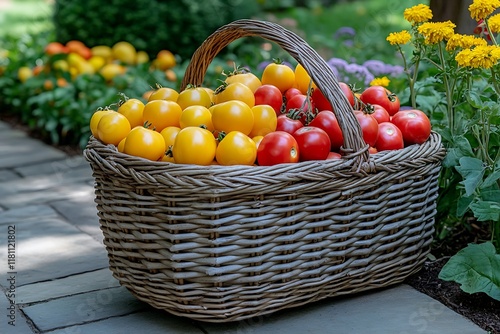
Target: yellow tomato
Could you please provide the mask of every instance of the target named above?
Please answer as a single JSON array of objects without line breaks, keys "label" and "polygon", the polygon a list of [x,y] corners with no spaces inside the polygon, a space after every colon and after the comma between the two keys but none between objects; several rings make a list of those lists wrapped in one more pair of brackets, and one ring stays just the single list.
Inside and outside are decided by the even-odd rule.
[{"label": "yellow tomato", "polygon": [[120,41],[113,45],[111,51],[112,49],[112,52],[113,58],[119,60],[119,61],[128,65],[131,65],[136,63],[137,52],[134,46],[128,42],[124,41]]},{"label": "yellow tomato", "polygon": [[152,129],[161,132],[165,128],[169,126],[173,126],[180,127],[180,117],[182,113],[182,109],[176,102],[164,100],[154,100],[146,103],[143,110],[143,124],[145,124]]},{"label": "yellow tomato", "polygon": [[256,89],[262,85],[262,84],[259,78],[254,74],[250,72],[238,72],[235,74],[230,74],[225,80],[226,83],[230,84],[235,82],[239,82],[245,85],[251,89],[253,94],[254,93]]},{"label": "yellow tomato", "polygon": [[214,160],[217,146],[216,141],[212,133],[205,129],[198,127],[188,127],[179,131],[176,137],[174,145],[172,150],[175,163],[184,164],[210,165]]},{"label": "yellow tomato", "polygon": [[235,100],[233,100],[214,105],[212,113],[212,122],[216,131],[228,133],[232,131],[239,131],[247,135],[251,132],[254,124],[254,115],[251,108],[243,102]]},{"label": "yellow tomato", "polygon": [[224,84],[217,88],[215,92],[214,99],[215,104],[226,102],[232,100],[238,100],[243,102],[247,104],[251,109],[255,104],[255,98],[254,94],[250,88],[242,83],[238,82],[234,82],[229,84]]},{"label": "yellow tomato", "polygon": [[176,61],[175,57],[171,51],[167,50],[162,50],[160,51],[159,51],[155,60],[154,63],[157,68],[163,71],[165,71],[175,66],[176,65]]},{"label": "yellow tomato", "polygon": [[257,105],[252,108],[252,110],[254,117],[254,124],[252,129],[249,135],[251,137],[260,136],[264,136],[269,133],[275,131],[277,126],[277,117],[276,113],[272,107],[268,105]]},{"label": "yellow tomato", "polygon": [[180,119],[180,128],[184,128],[190,126],[199,126],[197,127],[204,126],[208,130],[212,132],[214,131],[214,127],[212,121],[212,115],[208,108],[201,106],[189,106],[183,110]]},{"label": "yellow tomato", "polygon": [[149,62],[149,55],[144,51],[138,51],[136,57],[136,62],[137,64],[141,64]]},{"label": "yellow tomato", "polygon": [[149,96],[148,101],[157,100],[167,100],[175,102],[177,102],[177,97],[178,99],[179,94],[176,90],[168,87],[161,87],[153,91]]},{"label": "yellow tomato", "polygon": [[33,76],[33,72],[30,67],[25,66],[18,68],[18,79],[23,83],[27,80]]},{"label": "yellow tomato", "polygon": [[215,95],[214,90],[213,90],[210,88],[206,87],[202,87],[209,95],[211,103],[212,104],[214,104],[215,97],[213,96]]},{"label": "yellow tomato", "polygon": [[125,142],[127,137],[126,137],[122,139],[119,143],[117,147],[117,150],[122,153],[124,152],[124,148]]},{"label": "yellow tomato", "polygon": [[109,110],[99,110],[95,112],[94,113],[90,120],[90,127],[92,135],[99,140],[97,128],[99,122],[103,115],[114,112],[115,111]]},{"label": "yellow tomato", "polygon": [[120,105],[117,111],[125,116],[129,121],[132,128],[143,125],[143,111],[145,106],[143,102],[138,99],[128,99]]},{"label": "yellow tomato", "polygon": [[106,81],[110,81],[115,77],[118,75],[124,74],[126,72],[126,68],[119,64],[112,63],[104,65],[100,70],[99,73],[104,77]]},{"label": "yellow tomato", "polygon": [[200,105],[209,108],[211,105],[211,99],[209,94],[204,88],[200,87],[189,87],[178,94],[177,102],[183,110],[184,109],[193,105]]},{"label": "yellow tomato", "polygon": [[238,131],[232,131],[227,134],[219,143],[216,150],[216,160],[221,165],[252,165],[255,163],[257,154],[257,147],[255,142],[248,136]]},{"label": "yellow tomato", "polygon": [[255,143],[258,150],[258,148],[259,147],[261,140],[262,142],[263,136],[254,136],[256,137],[252,137],[252,139]]},{"label": "yellow tomato", "polygon": [[109,62],[111,61],[113,57],[113,53],[110,47],[105,45],[98,45],[96,46],[95,46],[90,49],[91,51],[92,56],[96,56],[104,58],[107,61],[105,62]]},{"label": "yellow tomato", "polygon": [[311,83],[311,78],[302,65],[299,62],[295,68],[294,75],[295,73],[295,84],[294,86],[300,90],[304,95],[307,95],[308,91],[309,85],[311,85],[311,88],[315,88],[316,86],[312,81]]},{"label": "yellow tomato", "polygon": [[134,156],[140,157],[154,161],[160,160],[165,153],[165,142],[162,135],[158,132],[139,126],[131,130],[127,136],[124,145],[124,153]]},{"label": "yellow tomato", "polygon": [[106,61],[103,57],[99,56],[92,56],[88,61],[88,62],[93,68],[95,72],[99,71],[106,63]]},{"label": "yellow tomato", "polygon": [[285,64],[271,63],[265,67],[263,72],[261,81],[263,85],[266,84],[270,84],[275,86],[279,88],[282,93],[289,89],[293,87],[295,83],[295,77],[294,70]]},{"label": "yellow tomato", "polygon": [[97,128],[98,138],[106,144],[112,144],[116,146],[119,144],[122,139],[126,137],[131,130],[130,124],[127,118],[123,115],[117,112],[112,112],[103,115],[99,121]]},{"label": "yellow tomato", "polygon": [[181,128],[172,126],[171,126],[164,128],[160,133],[164,139],[166,149],[172,148],[175,142],[175,139],[178,133],[180,132]]}]

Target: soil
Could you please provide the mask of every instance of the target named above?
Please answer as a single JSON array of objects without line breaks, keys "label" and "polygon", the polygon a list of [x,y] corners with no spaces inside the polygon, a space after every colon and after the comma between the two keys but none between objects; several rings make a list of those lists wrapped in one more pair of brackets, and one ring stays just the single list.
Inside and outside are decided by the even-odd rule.
[{"label": "soil", "polygon": [[[405,282],[419,291],[442,303],[454,311],[469,319],[483,329],[492,334],[500,334],[500,302],[483,293],[469,294],[462,291],[457,283],[444,281],[438,278],[439,273],[441,269],[451,256],[471,242],[480,242],[485,237],[484,230],[474,224],[470,224],[473,231],[457,231],[450,240],[454,240],[451,246],[450,243],[433,244],[432,254],[439,259],[425,262],[423,267],[420,271],[406,279]],[[0,120],[9,124],[14,128],[25,132],[32,137],[37,139],[44,140],[36,131],[32,131],[15,117],[11,115],[0,114]],[[81,155],[82,149],[69,145],[51,145],[65,152],[70,156]]]},{"label": "soil", "polygon": [[405,282],[417,290],[439,301],[451,309],[469,319],[483,329],[493,334],[500,334],[500,301],[495,300],[484,293],[469,294],[462,291],[457,283],[453,282],[444,281],[438,278],[439,273],[443,265],[447,262],[449,258],[445,257],[432,261],[427,261],[419,272],[409,277]]}]

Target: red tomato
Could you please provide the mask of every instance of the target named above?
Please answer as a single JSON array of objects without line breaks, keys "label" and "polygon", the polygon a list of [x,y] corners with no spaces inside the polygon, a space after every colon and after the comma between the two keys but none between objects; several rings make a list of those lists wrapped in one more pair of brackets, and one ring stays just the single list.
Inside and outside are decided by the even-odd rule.
[{"label": "red tomato", "polygon": [[276,131],[283,131],[292,134],[297,130],[305,125],[299,120],[290,118],[287,114],[281,114],[281,115],[277,117],[277,122]]},{"label": "red tomato", "polygon": [[328,134],[323,130],[317,127],[310,126],[306,126],[299,129],[292,135],[296,140],[298,144],[299,152],[299,161],[321,160],[325,160],[330,152],[331,143]]},{"label": "red tomato", "polygon": [[371,86],[364,90],[360,96],[361,101],[366,104],[376,104],[380,105],[387,110],[387,111],[391,117],[393,115],[400,110],[400,102],[398,96],[382,86]]},{"label": "red tomato", "polygon": [[378,152],[385,150],[395,150],[404,148],[404,143],[403,139],[402,134],[398,127],[393,124],[389,122],[385,122],[378,125],[379,129],[379,133],[377,141],[375,147]]},{"label": "red tomato", "polygon": [[316,116],[309,124],[309,126],[314,126],[323,129],[328,135],[330,139],[331,143],[331,151],[338,151],[343,144],[343,137],[342,132],[339,125],[336,117],[332,111],[325,110],[319,112]]},{"label": "red tomato", "polygon": [[378,130],[378,123],[376,119],[371,115],[358,110],[359,111],[355,111],[355,115],[360,125],[365,143],[370,146],[374,146],[377,140],[379,128]]},{"label": "red tomato", "polygon": [[286,110],[288,113],[292,113],[292,118],[298,117],[303,124],[306,125],[313,119],[316,113],[316,109],[312,99],[309,98],[309,102],[307,96],[303,94],[299,94],[294,96],[286,102]]},{"label": "red tomato", "polygon": [[397,126],[401,130],[403,137],[405,145],[420,144],[424,143],[429,137],[431,132],[431,124],[429,119],[425,113],[419,110],[412,109],[410,110],[402,110],[398,112],[392,117],[391,122]]},{"label": "red tomato", "polygon": [[283,131],[276,131],[268,134],[263,137],[258,147],[257,154],[257,161],[260,166],[269,166],[284,163],[295,163],[299,161],[299,151],[297,142],[291,134]]},{"label": "red tomato", "polygon": [[342,157],[340,153],[334,152],[329,152],[328,157],[327,155],[327,160],[334,159],[341,159]]},{"label": "red tomato", "polygon": [[374,104],[375,105],[371,105],[373,109],[373,113],[369,114],[372,116],[376,119],[378,123],[389,122],[390,120],[390,116],[386,109],[380,105]]},{"label": "red tomato", "polygon": [[275,111],[278,116],[282,114],[281,110],[283,103],[283,96],[280,90],[275,86],[268,84],[267,85],[263,85],[257,88],[254,93],[255,99],[255,105],[270,105]]},{"label": "red tomato", "polygon": [[286,93],[284,94],[285,98],[285,101],[288,101],[296,95],[305,95],[297,88],[296,88],[293,87],[284,92]]},{"label": "red tomato", "polygon": [[[333,111],[333,107],[320,90],[317,88],[313,90],[311,97],[319,111],[326,110]],[[351,89],[347,84],[343,82],[338,82],[343,92],[351,106],[355,106],[355,101],[354,94]]]}]

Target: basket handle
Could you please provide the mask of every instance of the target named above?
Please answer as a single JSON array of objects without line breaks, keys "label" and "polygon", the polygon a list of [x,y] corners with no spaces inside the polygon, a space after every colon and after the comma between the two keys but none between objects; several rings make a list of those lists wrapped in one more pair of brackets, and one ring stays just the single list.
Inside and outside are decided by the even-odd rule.
[{"label": "basket handle", "polygon": [[344,142],[342,149],[347,159],[355,159],[353,169],[359,171],[362,165],[369,160],[368,145],[363,141],[361,129],[351,106],[342,91],[335,75],[323,58],[299,36],[277,24],[265,21],[246,19],[241,19],[220,27],[204,41],[194,53],[186,70],[180,89],[184,90],[188,84],[199,86],[203,84],[205,74],[210,64],[220,51],[233,41],[242,37],[257,36],[276,43],[286,51],[299,63],[303,66],[317,86],[322,92],[327,100],[331,103],[343,134]]}]

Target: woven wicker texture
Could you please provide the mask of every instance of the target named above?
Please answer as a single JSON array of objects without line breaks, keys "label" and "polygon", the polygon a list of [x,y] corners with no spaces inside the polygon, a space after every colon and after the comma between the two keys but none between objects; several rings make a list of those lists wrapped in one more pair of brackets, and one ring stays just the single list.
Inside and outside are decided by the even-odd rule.
[{"label": "woven wicker texture", "polygon": [[265,314],[329,297],[353,293],[398,283],[421,267],[432,240],[438,186],[437,181],[444,152],[439,134],[433,133],[426,143],[369,156],[353,114],[333,74],[324,61],[298,36],[273,23],[241,19],[221,28],[208,38],[195,53],[183,83],[201,84],[208,65],[222,48],[237,38],[254,35],[277,42],[305,67],[335,108],[344,133],[344,149],[347,154],[344,159],[284,164],[270,167],[256,166],[209,166],[181,165],[153,162],[119,153],[112,145],[107,146],[92,137],[83,153],[93,168],[97,208],[112,271],[115,277],[138,298],[157,308],[194,319],[213,322],[227,322]]}]

